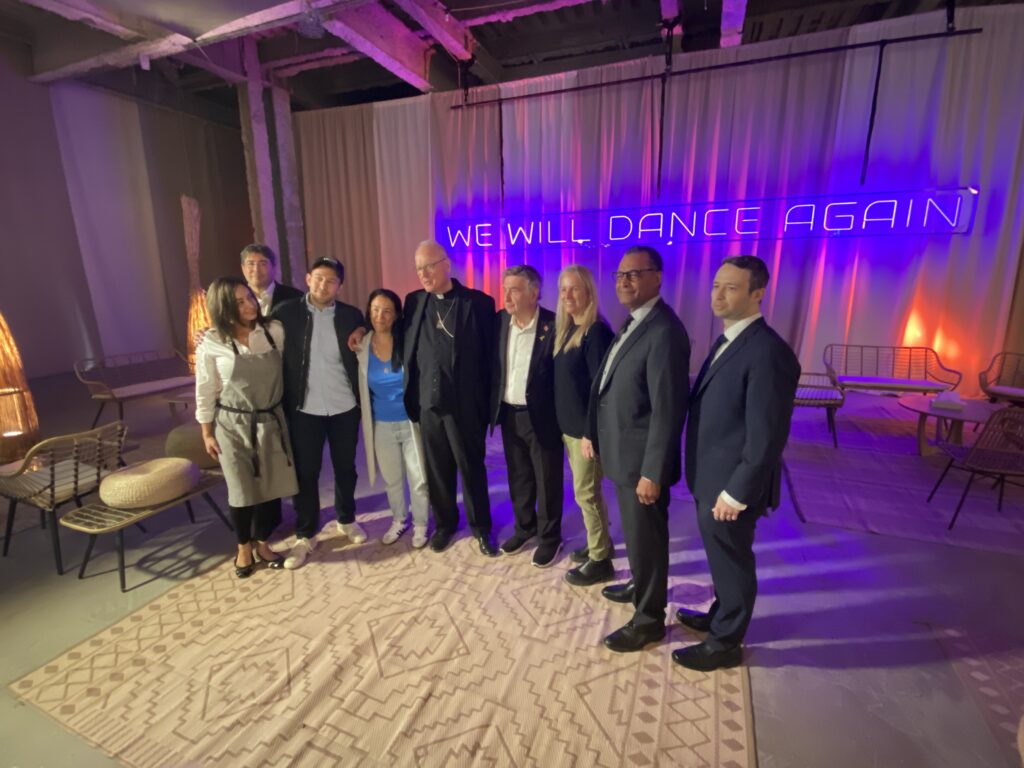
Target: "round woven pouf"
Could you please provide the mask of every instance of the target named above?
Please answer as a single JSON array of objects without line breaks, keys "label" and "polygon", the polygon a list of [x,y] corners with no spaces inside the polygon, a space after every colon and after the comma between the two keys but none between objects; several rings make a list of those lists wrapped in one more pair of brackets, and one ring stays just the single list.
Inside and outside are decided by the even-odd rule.
[{"label": "round woven pouf", "polygon": [[176,457],[188,459],[194,463],[201,469],[211,469],[219,467],[219,463],[206,452],[201,430],[197,423],[180,425],[171,430],[167,436],[165,443],[165,455],[169,457]]},{"label": "round woven pouf", "polygon": [[103,503],[111,507],[122,509],[133,509],[160,505],[184,495],[194,488],[200,479],[200,470],[193,462],[182,458],[161,458],[130,465],[109,475],[100,483],[99,496]]}]

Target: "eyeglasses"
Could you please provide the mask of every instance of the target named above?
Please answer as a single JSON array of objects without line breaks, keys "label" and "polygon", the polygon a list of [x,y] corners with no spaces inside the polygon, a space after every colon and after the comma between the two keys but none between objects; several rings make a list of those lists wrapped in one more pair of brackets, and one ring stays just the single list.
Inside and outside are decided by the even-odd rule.
[{"label": "eyeglasses", "polygon": [[622,280],[626,280],[630,282],[635,282],[639,280],[641,274],[647,272],[657,272],[661,270],[654,268],[647,268],[643,269],[638,269],[621,272],[618,271],[611,273],[616,282]]},{"label": "eyeglasses", "polygon": [[419,274],[425,274],[432,273],[438,265],[447,260],[447,256],[430,263],[416,267],[416,272]]}]

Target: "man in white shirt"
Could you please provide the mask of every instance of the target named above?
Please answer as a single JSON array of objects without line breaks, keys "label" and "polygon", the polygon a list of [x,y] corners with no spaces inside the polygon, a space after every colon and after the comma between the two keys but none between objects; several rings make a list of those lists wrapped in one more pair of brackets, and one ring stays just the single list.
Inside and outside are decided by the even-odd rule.
[{"label": "man in white shirt", "polygon": [[555,314],[539,305],[541,278],[537,270],[527,264],[506,268],[503,278],[504,309],[497,316],[497,353],[491,400],[491,428],[500,424],[511,498],[516,521],[514,534],[500,546],[502,553],[510,555],[520,551],[531,538],[538,537],[532,565],[543,568],[553,564],[562,546],[561,533],[563,494],[563,446],[555,412],[553,351],[555,340]]},{"label": "man in white shirt", "polygon": [[263,316],[268,317],[274,307],[287,300],[302,297],[303,293],[299,290],[290,286],[276,283],[275,279],[277,262],[277,256],[271,248],[263,244],[255,243],[246,246],[241,252],[241,265],[244,278],[256,297]]},{"label": "man in white shirt", "polygon": [[715,590],[715,601],[706,615],[679,610],[676,618],[690,630],[709,633],[702,643],[672,652],[673,661],[689,669],[709,671],[742,663],[741,643],[751,619],[757,588],[753,542],[757,519],[779,503],[782,453],[788,437],[800,367],[790,346],[764,322],[760,308],[770,276],[764,261],[751,255],[727,258],[716,273],[711,294],[712,311],[723,321],[724,331],[714,343],[691,391],[686,439],[686,481],[696,501],[698,522]]}]

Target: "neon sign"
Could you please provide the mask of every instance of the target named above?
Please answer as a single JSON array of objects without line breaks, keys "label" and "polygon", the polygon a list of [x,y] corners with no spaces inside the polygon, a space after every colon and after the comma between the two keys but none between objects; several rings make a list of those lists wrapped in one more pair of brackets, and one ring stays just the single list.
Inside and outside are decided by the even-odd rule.
[{"label": "neon sign", "polygon": [[438,218],[435,236],[452,253],[486,250],[517,252],[558,248],[579,248],[642,244],[658,246],[684,245],[691,242],[837,237],[943,235],[968,234],[972,229],[979,191],[974,187],[910,191],[763,199],[636,208],[557,212],[547,214],[451,220]]}]

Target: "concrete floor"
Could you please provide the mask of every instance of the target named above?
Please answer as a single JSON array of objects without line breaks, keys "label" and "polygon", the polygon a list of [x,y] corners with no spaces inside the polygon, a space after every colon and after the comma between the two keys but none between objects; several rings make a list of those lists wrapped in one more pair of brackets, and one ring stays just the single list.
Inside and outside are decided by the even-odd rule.
[{"label": "concrete floor", "polygon": [[[931,627],[958,627],[985,637],[997,651],[1024,648],[1024,614],[1020,610],[1020,588],[1024,583],[1024,554],[1014,556],[860,533],[801,522],[789,504],[759,524],[757,547],[761,588],[757,612],[747,639],[759,763],[764,768],[898,766],[1002,766],[1011,765],[936,639]],[[200,501],[194,526],[182,511],[171,510],[147,522],[148,534],[132,529],[126,535],[129,592],[118,591],[113,539],[99,541],[85,580],[75,578],[86,538],[62,529],[66,574],[55,574],[47,533],[39,530],[36,512],[21,512],[10,555],[0,562],[0,622],[3,651],[0,666],[0,767],[110,766],[119,764],[13,696],[6,685],[147,603],[176,584],[225,561],[233,550],[233,537]],[[46,436],[87,428],[94,409],[72,377],[52,377],[31,383]],[[669,599],[693,604],[709,593],[709,579],[693,515],[672,515],[672,574],[686,579]],[[163,401],[152,400],[128,406],[129,441],[139,444],[126,458],[131,461],[162,455],[163,435],[175,423]],[[499,538],[512,530],[507,497],[494,499]],[[369,489],[361,478],[357,495],[372,498],[373,510],[384,504],[381,488]],[[580,538],[578,515],[567,515],[567,537]],[[500,443],[493,439],[490,451],[500,453]]]}]

